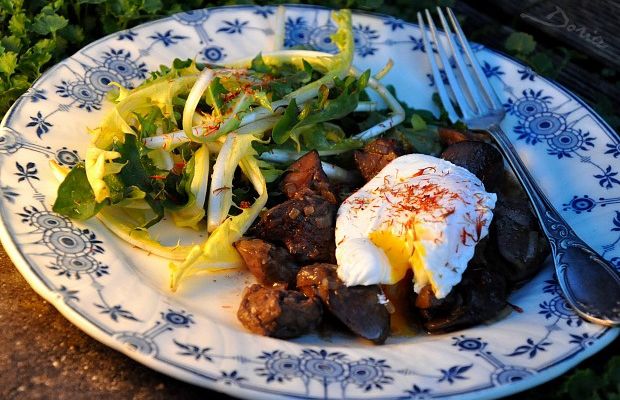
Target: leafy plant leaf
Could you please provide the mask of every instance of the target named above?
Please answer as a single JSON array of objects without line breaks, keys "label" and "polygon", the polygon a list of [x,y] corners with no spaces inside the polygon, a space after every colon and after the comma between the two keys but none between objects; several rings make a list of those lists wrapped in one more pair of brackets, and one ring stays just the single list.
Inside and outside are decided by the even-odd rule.
[{"label": "leafy plant leaf", "polygon": [[32,30],[37,33],[41,35],[45,35],[49,33],[54,33],[59,30],[63,28],[68,25],[68,20],[64,17],[56,14],[46,15],[39,14],[35,19],[32,25]]},{"label": "leafy plant leaf", "polygon": [[268,65],[265,62],[263,58],[261,53],[260,52],[257,56],[252,59],[250,69],[260,73],[270,73],[272,72],[272,68]]},{"label": "leafy plant leaf", "polygon": [[536,46],[536,43],[532,35],[522,32],[513,32],[506,40],[505,44],[505,48],[509,51],[516,54],[527,55],[533,52]]},{"label": "leafy plant leaf", "polygon": [[298,121],[298,114],[297,105],[294,97],[290,102],[285,111],[283,115],[277,122],[272,130],[272,137],[273,141],[277,144],[283,144],[287,140],[288,140],[291,134],[291,130],[295,125]]},{"label": "leafy plant leaf", "polygon": [[416,113],[411,117],[410,122],[414,131],[418,131],[423,130],[427,128],[427,126],[426,122],[422,116]]},{"label": "leafy plant leaf", "polygon": [[572,400],[600,399],[598,392],[604,386],[602,381],[590,368],[585,370],[577,370],[571,377],[566,380],[563,387],[568,396]]},{"label": "leafy plant leaf", "polygon": [[436,128],[428,128],[419,130],[415,130],[407,128],[398,128],[396,131],[396,136],[402,139],[411,146],[414,152],[437,156],[442,149]]},{"label": "leafy plant leaf", "polygon": [[58,188],[58,194],[53,207],[53,211],[73,219],[81,220],[85,220],[95,215],[103,207],[103,203],[96,203],[94,193],[89,183],[86,175],[86,171],[83,164],[78,164],[68,174]]},{"label": "leafy plant leaf", "polygon": [[9,76],[13,74],[17,65],[17,54],[13,52],[6,52],[0,56],[0,73],[4,73],[5,75]]}]

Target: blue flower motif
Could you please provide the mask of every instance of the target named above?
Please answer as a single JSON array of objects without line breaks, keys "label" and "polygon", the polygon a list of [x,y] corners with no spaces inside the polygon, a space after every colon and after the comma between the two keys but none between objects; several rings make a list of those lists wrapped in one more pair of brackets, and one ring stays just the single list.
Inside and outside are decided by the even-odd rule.
[{"label": "blue flower motif", "polygon": [[425,52],[424,42],[423,41],[422,37],[418,38],[413,37],[415,36],[409,35],[409,38],[413,45],[412,49],[410,50],[415,51],[420,51]]},{"label": "blue flower motif", "polygon": [[[535,145],[545,140],[553,140],[560,132],[560,134],[566,130],[566,118],[561,114],[546,111],[532,115],[522,120],[520,120],[513,130],[518,136],[517,140],[524,140],[528,144]],[[557,143],[558,148],[562,148],[563,143]]]},{"label": "blue flower motif", "polygon": [[259,15],[266,19],[267,18],[275,13],[273,7],[267,6],[256,6],[255,9],[254,14]]},{"label": "blue flower motif", "polygon": [[303,375],[300,365],[301,361],[298,357],[287,354],[279,350],[277,350],[270,352],[263,351],[257,358],[266,362],[263,367],[256,368],[257,375],[265,377],[267,383],[275,381],[282,383],[282,382],[290,380],[294,377],[298,377]]},{"label": "blue flower motif", "polygon": [[224,57],[225,59],[226,55],[224,52],[224,48],[217,46],[213,45],[215,46],[210,46],[205,48],[202,52],[203,58],[209,62],[215,63],[216,62],[221,61]]},{"label": "blue flower motif", "polygon": [[529,338],[526,341],[527,344],[516,347],[514,351],[506,356],[512,357],[521,355],[527,353],[530,359],[535,357],[539,351],[546,351],[545,347],[549,346],[553,343],[549,341],[543,341],[536,343],[534,343],[533,339]]},{"label": "blue flower motif", "polygon": [[608,149],[609,150],[605,151],[605,154],[612,154],[614,158],[618,158],[620,155],[620,143],[610,143],[606,144],[606,146]]},{"label": "blue flower motif", "polygon": [[237,370],[234,370],[230,372],[221,371],[221,375],[218,381],[222,381],[224,384],[229,385],[238,384],[248,379],[239,375]]},{"label": "blue flower motif", "polygon": [[122,40],[134,41],[134,39],[138,34],[130,29],[129,30],[121,31],[118,36],[117,39],[117,40],[121,41]]},{"label": "blue flower motif", "polygon": [[468,365],[462,366],[453,366],[446,370],[440,369],[442,375],[438,380],[438,382],[448,381],[451,384],[455,382],[455,380],[461,380],[470,379],[462,375],[466,372],[474,365],[472,364]]},{"label": "blue flower motif", "polygon": [[306,377],[326,383],[337,381],[344,381],[347,377],[347,368],[346,355],[340,352],[329,352],[323,349],[319,351],[311,349],[303,349],[300,364],[300,369]]},{"label": "blue flower motif", "polygon": [[111,306],[98,304],[93,304],[98,308],[102,309],[101,314],[108,314],[113,321],[118,322],[119,317],[134,321],[138,321],[138,319],[134,317],[132,313],[124,308],[120,305]]},{"label": "blue flower motif", "polygon": [[525,80],[534,81],[536,75],[534,71],[529,67],[525,67],[517,71],[520,75],[520,80]]},{"label": "blue flower motif", "polygon": [[41,230],[63,227],[69,227],[73,225],[67,217],[45,210],[40,210],[33,206],[27,206],[23,208],[24,211],[16,214],[22,217],[21,222]]},{"label": "blue flower motif", "polygon": [[477,43],[470,43],[470,48],[472,52],[476,53],[484,49],[484,45]]},{"label": "blue flower motif", "polygon": [[300,45],[306,45],[310,38],[310,29],[306,21],[303,17],[297,17],[295,20],[289,17],[285,23],[285,32],[284,47],[294,47]]},{"label": "blue flower motif", "polygon": [[[114,73],[121,77],[122,82],[120,82],[129,88],[129,79],[136,78],[145,79],[148,72],[148,69],[145,63],[139,63],[131,59],[131,53],[123,49],[110,49],[109,51],[103,52],[103,65],[109,72]],[[108,87],[106,91],[110,90]]]},{"label": "blue flower motif", "polygon": [[583,197],[574,196],[570,202],[563,204],[564,208],[563,209],[564,211],[571,210],[578,214],[582,212],[591,212],[596,206],[596,202],[587,195],[581,196]]},{"label": "blue flower motif", "polygon": [[[449,81],[448,80],[447,75],[444,69],[441,69],[439,70],[442,81],[444,85],[449,85]],[[435,84],[435,80],[433,75],[429,73],[426,75],[429,80],[429,86],[434,86]]]},{"label": "blue flower motif", "polygon": [[373,29],[368,25],[359,24],[353,27],[355,48],[356,48],[356,52],[359,56],[364,57],[370,55],[374,55],[378,49],[374,46],[374,41],[379,38],[377,31]]},{"label": "blue flower motif", "polygon": [[10,155],[16,153],[24,145],[22,136],[18,132],[6,126],[0,129],[0,154]]},{"label": "blue flower motif", "polygon": [[401,20],[393,17],[389,17],[384,21],[384,25],[390,26],[391,30],[395,31],[399,29],[404,29],[404,22]]},{"label": "blue flower motif", "polygon": [[79,301],[79,299],[77,295],[79,292],[78,290],[69,290],[66,286],[62,285],[58,288],[57,293],[64,299],[62,300],[66,303],[69,301]]},{"label": "blue flower motif", "polygon": [[[94,233],[87,229],[81,229],[60,224],[59,226],[42,229],[43,235],[40,243],[46,246],[59,257],[56,261],[56,267],[73,271],[78,271],[83,273],[96,271],[100,267],[92,256],[97,253],[101,254],[106,250],[101,246],[102,241],[97,239]],[[107,267],[102,266],[99,275],[106,273]]]},{"label": "blue flower motif", "polygon": [[168,311],[164,313],[164,312],[161,313],[161,317],[165,322],[178,327],[188,327],[195,322],[192,320],[193,315],[189,314],[184,311],[179,312],[168,309]]},{"label": "blue flower motif", "polygon": [[462,335],[459,337],[453,337],[454,341],[453,346],[459,347],[459,351],[478,351],[486,347],[487,343],[483,342],[481,338],[473,338]]},{"label": "blue flower motif", "polygon": [[492,66],[487,62],[485,60],[482,66],[482,70],[486,77],[489,78],[496,76],[498,77],[505,74],[501,69],[500,66]]},{"label": "blue flower motif", "polygon": [[619,274],[620,272],[620,257],[612,257],[610,261],[611,263]]},{"label": "blue flower motif", "polygon": [[580,335],[576,334],[570,334],[570,336],[574,339],[572,339],[568,342],[571,343],[577,344],[584,348],[588,347],[594,344],[595,340],[595,338],[590,336],[588,333],[584,333]]},{"label": "blue flower motif", "polygon": [[517,100],[510,99],[504,105],[507,112],[512,115],[515,115],[521,118],[525,118],[544,112],[548,111],[548,107],[552,100],[552,97],[547,95],[543,96],[542,90],[536,91],[531,89],[527,89],[522,92],[523,97],[516,99]]},{"label": "blue flower motif", "polygon": [[612,171],[612,167],[608,166],[607,168],[603,170],[601,174],[594,175],[595,178],[599,179],[599,185],[607,189],[611,189],[615,184],[620,184],[620,180],[614,177],[619,173]]},{"label": "blue flower motif", "polygon": [[42,112],[38,111],[35,117],[30,116],[30,121],[25,127],[36,127],[36,133],[39,138],[44,134],[49,132],[50,128],[53,124],[46,121],[46,117],[43,117]]},{"label": "blue flower motif", "polygon": [[73,278],[80,280],[82,275],[91,275],[97,277],[109,274],[108,267],[89,255],[80,255],[65,254],[61,255],[58,255],[56,259],[52,264],[47,267],[57,272],[57,276],[63,276],[70,279]]},{"label": "blue flower motif", "polygon": [[38,176],[38,171],[36,167],[36,164],[32,162],[28,162],[24,168],[19,162],[15,162],[18,171],[14,175],[18,176],[18,182],[21,182],[25,180],[31,180],[29,179],[39,180]]},{"label": "blue flower motif", "polygon": [[213,359],[209,353],[212,349],[208,347],[201,348],[195,345],[181,343],[173,339],[174,343],[183,350],[177,354],[184,356],[190,356],[197,360],[203,359],[210,362],[213,362]]},{"label": "blue flower motif", "polygon": [[412,389],[406,390],[405,392],[410,400],[427,400],[432,398],[433,396],[431,394],[431,389],[427,388],[423,389],[418,386],[419,385],[413,384]]},{"label": "blue flower motif", "polygon": [[545,284],[543,287],[543,293],[552,294],[550,295],[558,296],[562,294],[562,291],[557,278],[557,275],[554,273],[551,280],[545,280]]},{"label": "blue flower motif", "polygon": [[72,167],[76,165],[80,160],[77,150],[68,150],[65,146],[55,152],[55,158],[59,165],[67,166]]},{"label": "blue flower motif", "polygon": [[349,363],[348,381],[353,383],[367,392],[373,389],[383,390],[383,385],[390,384],[393,382],[393,377],[384,374],[385,372],[391,368],[383,359],[378,360],[370,357]]},{"label": "blue flower motif", "polygon": [[0,186],[0,191],[5,199],[6,200],[13,204],[15,204],[15,198],[20,195],[15,190],[15,189],[7,185],[3,186]]},{"label": "blue flower motif", "polygon": [[572,153],[578,150],[587,151],[594,147],[594,143],[595,137],[592,137],[589,132],[584,132],[580,129],[576,130],[572,129],[567,129],[547,140],[548,147],[547,151],[549,155],[554,155],[561,159],[564,157],[572,158]]},{"label": "blue flower motif", "polygon": [[42,100],[47,100],[46,94],[46,90],[44,89],[31,88],[26,95],[30,96],[31,102],[36,103]]},{"label": "blue flower motif", "polygon": [[568,326],[581,326],[583,322],[581,318],[577,316],[572,308],[560,293],[558,295],[549,301],[544,301],[539,304],[540,309],[539,314],[543,314],[547,320],[555,316],[559,320],[564,320]]},{"label": "blue flower motif", "polygon": [[99,110],[101,107],[101,102],[104,94],[97,92],[90,84],[83,80],[69,82],[62,80],[60,85],[56,85],[56,92],[60,97],[67,98],[72,98],[79,103],[78,107],[84,109],[89,112],[93,110]]},{"label": "blue flower motif", "polygon": [[100,245],[103,243],[101,240],[97,239],[95,233],[91,231],[88,229],[83,229],[81,230],[82,236],[88,243],[92,248],[91,251],[93,253],[97,253],[101,254],[104,253],[104,248]]},{"label": "blue flower motif", "polygon": [[161,41],[164,46],[167,47],[178,43],[178,41],[183,40],[188,38],[187,36],[179,35],[173,35],[171,29],[163,33],[156,32],[154,35],[148,37],[157,41]]},{"label": "blue flower motif", "polygon": [[232,22],[228,21],[223,21],[225,25],[217,30],[217,32],[223,32],[229,34],[242,34],[245,27],[249,22],[250,21],[243,21],[243,22],[238,19],[236,19]]},{"label": "blue flower motif", "polygon": [[615,210],[617,211],[615,211],[616,214],[612,222],[613,222],[614,227],[610,230],[613,231],[620,231],[620,211]]}]

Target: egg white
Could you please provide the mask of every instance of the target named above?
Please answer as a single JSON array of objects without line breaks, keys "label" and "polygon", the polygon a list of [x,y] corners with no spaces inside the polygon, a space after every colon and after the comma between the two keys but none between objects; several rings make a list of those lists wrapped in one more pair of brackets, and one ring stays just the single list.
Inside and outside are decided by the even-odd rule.
[{"label": "egg white", "polygon": [[459,283],[469,261],[473,257],[476,244],[487,235],[496,200],[496,194],[486,192],[481,181],[469,171],[448,161],[427,155],[411,154],[399,157],[386,166],[380,173],[342,203],[338,212],[335,238],[339,277],[348,285],[393,284],[403,279],[409,268],[413,269],[414,289],[417,292],[430,283],[437,298],[443,298]]}]

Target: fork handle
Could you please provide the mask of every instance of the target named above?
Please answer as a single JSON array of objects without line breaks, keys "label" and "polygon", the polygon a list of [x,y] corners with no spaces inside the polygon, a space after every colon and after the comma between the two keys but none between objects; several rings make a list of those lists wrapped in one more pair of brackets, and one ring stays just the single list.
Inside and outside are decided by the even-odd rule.
[{"label": "fork handle", "polygon": [[527,193],[543,230],[549,241],[558,281],[566,300],[579,315],[592,322],[609,326],[616,326],[620,324],[620,275],[611,264],[598,254],[582,240],[575,233],[555,209],[541,190],[523,163],[511,142],[500,126],[495,125],[487,130],[493,137]]}]

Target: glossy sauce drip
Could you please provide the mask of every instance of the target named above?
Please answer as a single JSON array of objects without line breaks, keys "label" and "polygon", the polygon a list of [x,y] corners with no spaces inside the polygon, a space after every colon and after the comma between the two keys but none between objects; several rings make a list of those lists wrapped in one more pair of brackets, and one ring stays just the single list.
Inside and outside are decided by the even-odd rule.
[{"label": "glossy sauce drip", "polygon": [[391,336],[411,337],[415,336],[423,331],[417,326],[413,317],[413,310],[412,306],[413,302],[411,298],[414,294],[412,282],[412,275],[411,269],[406,275],[404,279],[393,285],[381,285],[386,296],[394,307],[394,312],[390,314],[391,320]]}]

